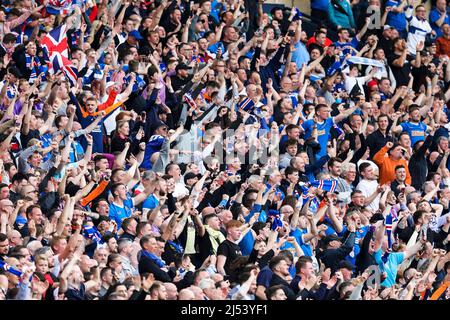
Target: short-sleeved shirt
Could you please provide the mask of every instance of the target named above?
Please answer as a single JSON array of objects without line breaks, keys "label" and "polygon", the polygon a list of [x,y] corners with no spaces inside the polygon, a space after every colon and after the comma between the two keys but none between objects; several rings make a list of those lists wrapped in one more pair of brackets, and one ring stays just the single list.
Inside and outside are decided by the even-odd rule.
[{"label": "short-sleeved shirt", "polygon": [[20,136],[21,144],[23,149],[26,149],[29,141],[32,139],[40,139],[40,133],[38,129],[33,130],[31,129],[30,129],[27,135],[25,135],[21,133]]},{"label": "short-sleeved shirt", "polygon": [[401,55],[393,54],[389,56],[388,60],[389,66],[390,66],[395,79],[397,83],[397,87],[403,86],[407,86],[409,82],[409,76],[411,72],[411,65],[407,58],[403,65],[404,66],[398,67],[393,65],[394,60],[399,59]]},{"label": "short-sleeved shirt", "polygon": [[355,51],[348,47],[351,47],[357,50],[360,42],[355,36],[350,42],[341,42],[337,41],[333,44],[337,47],[335,48],[339,48],[343,49],[342,52],[344,56],[350,53],[351,55],[355,55],[356,53]]},{"label": "short-sleeved shirt", "polygon": [[289,236],[293,236],[296,240],[298,244],[299,244],[305,255],[306,256],[312,256],[312,246],[309,244],[305,243],[302,236],[308,233],[307,229],[303,229],[295,228],[297,229],[291,231]]},{"label": "short-sleeved shirt", "polygon": [[129,197],[127,200],[123,201],[123,206],[120,206],[114,202],[110,204],[109,209],[109,217],[114,220],[117,224],[117,230],[119,230],[121,226],[123,219],[131,217],[132,213],[132,209],[134,205],[133,200]]},{"label": "short-sleeved shirt", "polygon": [[410,137],[412,147],[418,141],[424,141],[426,133],[427,127],[423,122],[419,122],[418,124],[413,123],[408,121],[400,124],[403,129],[403,131],[408,133]]},{"label": "short-sleeved shirt", "polygon": [[[330,131],[334,124],[334,121],[331,117],[321,123],[317,122],[318,142],[321,147],[320,151],[316,154],[316,158],[318,159],[323,156],[327,155],[327,144],[330,137]],[[305,140],[311,137],[314,125],[314,120],[307,120],[301,125],[305,132],[304,135]]]},{"label": "short-sleeved shirt", "polygon": [[218,257],[220,255],[227,257],[224,267],[226,274],[230,274],[230,267],[232,263],[237,257],[242,256],[242,254],[239,246],[236,244],[227,239],[221,243],[218,248],[217,253]]}]

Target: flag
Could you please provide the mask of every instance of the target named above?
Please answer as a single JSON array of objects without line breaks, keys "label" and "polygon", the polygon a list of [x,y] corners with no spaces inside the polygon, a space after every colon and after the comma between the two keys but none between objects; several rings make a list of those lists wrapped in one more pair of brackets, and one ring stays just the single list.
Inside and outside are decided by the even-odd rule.
[{"label": "flag", "polygon": [[85,238],[90,239],[98,243],[100,242],[102,237],[100,233],[98,232],[97,228],[93,226],[85,225],[83,228],[83,235]]},{"label": "flag", "polygon": [[60,15],[58,14],[66,15],[72,11],[72,0],[49,0],[47,5],[46,7],[46,11],[48,14],[55,15]]},{"label": "flag", "polygon": [[5,262],[0,260],[0,269],[2,269],[10,273],[19,277],[23,276],[21,271],[10,266],[6,263]]},{"label": "flag", "polygon": [[55,52],[59,52],[64,57],[68,58],[68,48],[67,35],[66,33],[67,31],[65,23],[52,30],[43,38],[41,44],[45,54],[49,57]]},{"label": "flag", "polygon": [[77,82],[78,76],[78,71],[76,67],[75,67],[69,59],[63,56],[57,52],[54,52],[50,59],[51,66],[53,70],[54,73],[56,73],[60,70],[62,71],[72,86],[75,86]]},{"label": "flag", "polygon": [[64,24],[52,30],[42,39],[42,46],[44,53],[44,57],[49,63],[49,72],[53,72],[54,74],[61,70],[72,85],[76,85],[77,80],[78,76],[78,70],[68,58],[68,44],[66,31],[66,25]]},{"label": "flag", "polygon": [[252,99],[248,98],[247,98],[242,101],[242,102],[238,104],[238,108],[242,109],[247,112],[251,111],[255,105]]}]

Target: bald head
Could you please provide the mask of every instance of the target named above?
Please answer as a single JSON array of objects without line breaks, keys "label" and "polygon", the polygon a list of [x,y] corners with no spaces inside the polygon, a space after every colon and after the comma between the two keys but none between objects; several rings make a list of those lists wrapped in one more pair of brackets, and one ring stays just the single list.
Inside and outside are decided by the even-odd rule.
[{"label": "bald head", "polygon": [[182,289],[179,293],[178,300],[195,300],[195,296],[193,292],[190,289],[186,288],[187,289]]},{"label": "bald head", "polygon": [[1,200],[0,201],[0,210],[1,212],[11,214],[14,208],[14,206],[13,202],[8,199],[3,199]]},{"label": "bald head", "polygon": [[216,273],[212,275],[211,276],[210,278],[216,283],[224,280],[224,279],[223,275],[219,273]]},{"label": "bald head", "polygon": [[190,286],[189,289],[190,290],[194,293],[195,297],[194,301],[195,300],[204,300],[204,294],[202,289],[196,286]]},{"label": "bald head", "polygon": [[23,239],[19,231],[15,230],[11,230],[8,234],[8,238],[11,246],[23,245]]},{"label": "bald head", "polygon": [[163,284],[166,289],[167,296],[167,300],[177,300],[178,293],[178,289],[177,288],[173,283],[167,282]]},{"label": "bald head", "polygon": [[8,199],[2,199],[4,200],[0,200],[0,206],[12,206],[14,205],[12,201]]},{"label": "bald head", "polygon": [[215,213],[215,209],[212,207],[206,207],[202,210],[201,214],[203,218],[204,217],[210,214],[211,214]]}]

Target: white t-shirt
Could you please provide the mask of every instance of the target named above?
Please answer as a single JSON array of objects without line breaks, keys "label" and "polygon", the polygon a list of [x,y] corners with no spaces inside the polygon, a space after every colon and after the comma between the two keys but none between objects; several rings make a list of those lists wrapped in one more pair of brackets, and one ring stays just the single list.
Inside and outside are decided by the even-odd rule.
[{"label": "white t-shirt", "polygon": [[[371,180],[361,179],[356,188],[356,190],[357,190],[361,191],[366,198],[370,197],[377,189],[379,184],[376,180]],[[378,210],[379,208],[379,204],[381,196],[381,194],[378,194],[376,198],[366,207],[374,212]]]}]

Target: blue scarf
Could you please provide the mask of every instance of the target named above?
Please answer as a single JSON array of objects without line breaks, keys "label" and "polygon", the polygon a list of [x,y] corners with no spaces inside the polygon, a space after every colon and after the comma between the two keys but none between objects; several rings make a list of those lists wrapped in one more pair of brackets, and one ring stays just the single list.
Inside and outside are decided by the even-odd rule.
[{"label": "blue scarf", "polygon": [[166,242],[170,245],[170,247],[173,249],[178,253],[182,253],[184,252],[184,248],[181,245],[169,240],[169,241]]},{"label": "blue scarf", "polygon": [[149,252],[145,250],[142,250],[142,255],[148,258],[154,262],[158,265],[158,267],[162,268],[166,267],[166,265],[165,261],[158,257],[156,255]]},{"label": "blue scarf", "polygon": [[22,275],[22,272],[19,270],[13,268],[3,261],[0,260],[0,268],[5,270],[6,271],[19,277],[23,276]]}]

